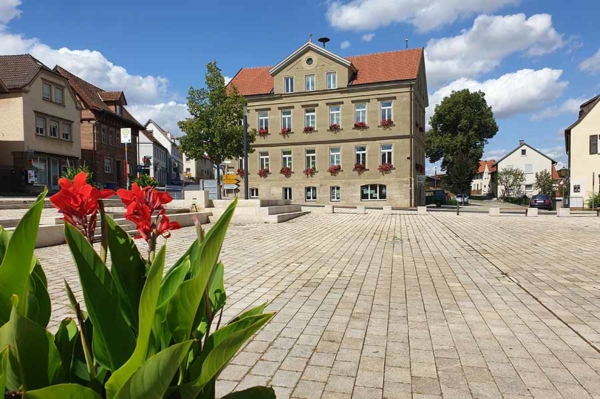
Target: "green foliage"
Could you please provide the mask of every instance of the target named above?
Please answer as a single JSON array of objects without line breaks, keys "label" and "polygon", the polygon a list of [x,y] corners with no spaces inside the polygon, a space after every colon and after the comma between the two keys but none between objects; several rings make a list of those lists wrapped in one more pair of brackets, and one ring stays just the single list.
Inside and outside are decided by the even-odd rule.
[{"label": "green foliage", "polygon": [[484,92],[470,92],[467,88],[453,93],[436,106],[434,114],[430,121],[431,128],[426,134],[426,154],[431,163],[441,160],[441,168],[447,172],[448,184],[465,191],[469,188],[464,181],[469,180],[469,185],[477,170],[478,163],[483,154],[483,149],[490,139],[494,137],[498,130],[491,107],[487,105]]},{"label": "green foliage", "polygon": [[600,206],[600,193],[590,193],[586,202],[586,206],[589,208],[599,208]]},{"label": "green foliage", "polygon": [[[207,71],[205,77],[205,88],[199,89],[190,88],[187,99],[188,111],[192,117],[177,123],[185,135],[180,138],[181,149],[187,156],[196,159],[202,159],[205,155],[216,165],[221,165],[226,159],[237,159],[244,155],[243,129],[241,122],[243,118],[243,107],[246,102],[244,97],[239,93],[235,85],[226,86],[221,71],[215,62],[209,62],[207,66]],[[249,146],[256,140],[256,134],[248,131],[248,144]]]},{"label": "green foliage", "polygon": [[535,178],[534,189],[538,190],[539,194],[548,195],[552,195],[554,188],[554,184],[551,173],[545,169],[540,172],[535,173]]},{"label": "green foliage", "polygon": [[518,168],[505,168],[497,173],[497,183],[498,191],[501,196],[502,200],[506,200],[508,198],[516,198],[521,196],[521,192],[522,186],[526,180],[524,172]]},{"label": "green foliage", "polygon": [[67,168],[63,172],[61,177],[63,177],[73,181],[76,175],[84,171],[87,175],[86,183],[90,184],[93,186],[97,186],[93,179],[93,173],[89,171],[89,166],[85,165],[75,167],[70,164],[68,164]]},{"label": "green foliage", "polygon": [[145,174],[141,174],[140,176],[134,179],[133,178],[133,183],[137,183],[141,188],[147,187],[148,186],[155,187],[158,185],[158,181],[149,175]]},{"label": "green foliage", "polygon": [[525,205],[525,206],[529,205],[530,199],[525,195],[524,195],[520,197],[507,197],[503,199],[503,201],[517,205]]},{"label": "green foliage", "polygon": [[[235,201],[203,239],[202,234],[164,276],[166,245],[158,251],[152,263],[141,257],[133,240],[110,217],[105,216],[107,240],[112,262],[111,271],[79,230],[69,224],[65,224],[65,235],[78,271],[87,313],[82,310],[69,286],[64,284],[75,317],[61,321],[55,336],[45,329],[47,322],[45,299],[47,295],[47,283],[42,269],[32,254],[44,199],[43,194],[26,215],[12,235],[0,228],[0,285],[5,278],[4,288],[0,293],[0,309],[8,312],[8,317],[0,318],[0,393],[22,391],[23,397],[42,399],[58,398],[109,399],[134,398],[214,398],[216,378],[246,341],[273,317],[273,313],[263,313],[266,304],[244,312],[224,326],[220,326],[220,313],[225,305],[224,268],[219,258],[226,232],[236,206]],[[271,399],[276,397],[272,388],[255,387],[226,397],[232,398]],[[216,330],[212,325],[215,317],[219,317]],[[13,252],[18,250],[20,254],[18,261]]]}]

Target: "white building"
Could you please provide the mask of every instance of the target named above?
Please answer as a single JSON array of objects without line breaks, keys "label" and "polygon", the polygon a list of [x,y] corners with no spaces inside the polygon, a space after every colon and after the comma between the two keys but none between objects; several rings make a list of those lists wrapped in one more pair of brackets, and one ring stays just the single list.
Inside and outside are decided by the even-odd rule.
[{"label": "white building", "polygon": [[168,153],[165,147],[156,139],[152,133],[142,130],[139,139],[139,165],[141,165],[140,174],[146,174],[152,177],[158,182],[159,186],[165,186],[167,183],[168,171],[167,167]]},{"label": "white building", "polygon": [[[553,166],[556,162],[544,154],[520,140],[519,146],[505,156],[496,163],[498,174],[504,169],[515,168],[521,169],[525,174],[526,181],[521,188],[521,193],[531,197],[539,192],[534,189],[535,179],[535,174],[545,170],[553,175]],[[503,194],[503,189],[499,185],[497,195],[499,199]]]},{"label": "white building", "polygon": [[598,178],[600,175],[600,153],[599,149],[600,117],[600,106],[596,106],[600,101],[600,94],[582,104],[580,107],[579,119],[565,130],[565,141],[566,151],[569,156],[570,208],[583,208],[586,202],[592,194],[600,191],[600,182]]},{"label": "white building", "polygon": [[471,196],[485,196],[489,195],[493,193],[492,180],[492,176],[496,171],[495,160],[486,161],[480,160],[478,168],[476,175],[475,175],[471,184]]},{"label": "white building", "polygon": [[182,181],[183,162],[182,155],[180,151],[175,137],[169,132],[165,130],[152,120],[150,118],[145,125],[145,129],[152,134],[167,151],[169,155],[167,159],[167,184],[170,184]]},{"label": "white building", "polygon": [[214,165],[208,158],[204,157],[201,159],[196,159],[190,158],[183,154],[184,162],[184,176],[187,181],[197,181],[205,179],[214,179]]}]

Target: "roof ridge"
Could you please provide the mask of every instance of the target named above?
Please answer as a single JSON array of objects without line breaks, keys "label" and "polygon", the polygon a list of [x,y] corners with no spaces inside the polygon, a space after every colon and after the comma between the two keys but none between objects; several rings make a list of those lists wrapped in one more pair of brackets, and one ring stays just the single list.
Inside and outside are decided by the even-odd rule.
[{"label": "roof ridge", "polygon": [[264,69],[269,68],[269,69],[273,67],[271,66],[260,66],[256,67],[243,67],[241,68],[246,70],[250,69]]},{"label": "roof ridge", "polygon": [[404,52],[408,52],[415,51],[420,50],[418,51],[422,51],[425,49],[422,47],[416,47],[418,48],[404,49],[394,50],[384,51],[372,53],[355,55],[347,56],[343,58],[350,58],[363,57],[375,55],[386,54]]},{"label": "roof ridge", "polygon": [[82,82],[98,90],[98,92],[105,92],[105,90],[94,85],[86,80],[85,80],[74,74],[68,70],[67,70],[63,67],[59,65],[56,65],[55,68],[58,68],[62,70],[73,77]]}]

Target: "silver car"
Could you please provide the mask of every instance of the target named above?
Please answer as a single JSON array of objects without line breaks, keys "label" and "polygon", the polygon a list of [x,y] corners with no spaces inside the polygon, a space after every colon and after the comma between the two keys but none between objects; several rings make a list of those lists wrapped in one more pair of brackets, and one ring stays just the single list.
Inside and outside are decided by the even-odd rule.
[{"label": "silver car", "polygon": [[459,205],[468,205],[469,203],[469,199],[468,195],[462,194],[457,194],[456,196],[456,200]]}]

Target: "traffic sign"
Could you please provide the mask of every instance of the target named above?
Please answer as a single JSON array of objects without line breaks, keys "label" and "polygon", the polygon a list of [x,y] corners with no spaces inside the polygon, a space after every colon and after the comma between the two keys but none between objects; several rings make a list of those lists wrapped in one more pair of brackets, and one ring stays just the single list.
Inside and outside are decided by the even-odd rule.
[{"label": "traffic sign", "polygon": [[239,186],[236,184],[226,184],[222,187],[226,190],[233,190],[238,189]]},{"label": "traffic sign", "polygon": [[132,142],[131,135],[131,128],[122,128],[120,129],[121,137],[121,143],[123,144]]},{"label": "traffic sign", "polygon": [[237,184],[239,180],[238,179],[236,175],[232,174],[227,174],[225,175],[224,176],[224,182],[227,184]]}]

